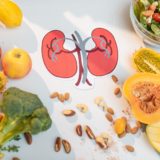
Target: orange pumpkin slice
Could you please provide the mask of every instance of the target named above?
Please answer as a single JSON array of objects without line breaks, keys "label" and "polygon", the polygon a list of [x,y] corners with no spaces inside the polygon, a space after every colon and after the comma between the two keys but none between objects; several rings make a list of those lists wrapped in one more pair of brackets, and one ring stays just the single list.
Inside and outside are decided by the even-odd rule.
[{"label": "orange pumpkin slice", "polygon": [[132,112],[136,119],[141,122],[147,124],[151,124],[160,121],[160,76],[159,74],[147,73],[138,73],[128,78],[125,82],[123,87],[123,91],[124,95],[130,104],[131,106]]}]

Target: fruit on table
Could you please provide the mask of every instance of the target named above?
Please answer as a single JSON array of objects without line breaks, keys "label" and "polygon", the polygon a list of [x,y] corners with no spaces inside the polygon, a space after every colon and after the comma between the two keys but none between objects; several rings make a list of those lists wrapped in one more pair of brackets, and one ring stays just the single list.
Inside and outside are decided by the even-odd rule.
[{"label": "fruit on table", "polygon": [[158,54],[155,50],[148,48],[142,48],[138,50],[133,54],[133,64],[135,68],[139,71],[144,72],[159,73],[160,73],[160,54]]},{"label": "fruit on table", "polygon": [[4,90],[3,89],[5,88],[7,82],[7,78],[2,70],[1,72],[0,70],[0,92]]},{"label": "fruit on table", "polygon": [[5,53],[3,57],[2,58],[2,66],[5,74],[10,78],[17,78],[15,79],[21,78],[27,75],[31,69],[32,65],[32,63],[31,59],[29,55],[25,50],[19,48],[15,48],[13,49],[12,49]]},{"label": "fruit on table", "polygon": [[0,20],[5,26],[10,28],[20,26],[22,22],[23,15],[21,10],[17,4],[11,0],[1,0],[0,3]]},{"label": "fruit on table", "polygon": [[[42,55],[44,63],[48,71],[56,77],[67,78],[71,77],[75,75],[77,71],[77,63],[75,57],[72,53],[68,53],[71,51],[65,50],[63,46],[65,41],[65,37],[62,31],[54,30],[45,35],[42,42]],[[55,54],[54,51],[57,51]]]},{"label": "fruit on table", "polygon": [[128,101],[130,103],[132,112],[136,119],[141,122],[147,124],[151,124],[160,121],[160,76],[159,74],[147,73],[137,73],[130,77],[126,80],[123,87],[123,91],[124,95]]},{"label": "fruit on table", "polygon": [[[116,66],[117,65],[118,57],[118,51],[117,44],[113,35],[112,34],[112,33],[105,29],[101,28],[97,28],[92,31],[92,38],[96,46],[88,52],[88,58],[87,56],[88,62],[88,68],[91,73],[92,74],[96,76],[103,76],[112,72]],[[109,54],[111,55],[108,55]]]},{"label": "fruit on table", "polygon": [[160,151],[160,122],[156,122],[158,123],[152,123],[154,124],[147,125],[146,129],[146,133],[150,143],[159,153]]}]

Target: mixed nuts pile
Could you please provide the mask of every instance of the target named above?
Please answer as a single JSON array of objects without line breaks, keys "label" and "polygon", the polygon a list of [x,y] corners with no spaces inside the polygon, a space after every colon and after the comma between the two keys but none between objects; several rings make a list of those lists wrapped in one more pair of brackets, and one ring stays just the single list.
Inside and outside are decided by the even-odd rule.
[{"label": "mixed nuts pile", "polygon": [[[112,108],[108,106],[103,97],[96,97],[94,101],[96,105],[102,109],[105,113],[105,115],[106,119],[110,122],[113,127],[113,129],[115,133],[119,138],[123,138],[126,134],[130,133],[132,134],[136,134],[141,127],[141,123],[137,121],[134,127],[131,127],[126,117],[120,117],[116,119],[114,118],[115,112]],[[90,126],[87,125],[83,126],[81,124],[77,124],[75,127],[75,134],[76,132],[77,136],[82,137],[85,132],[89,139],[94,140],[97,145],[102,149],[106,150],[110,145],[111,137],[108,134],[104,133],[98,136],[96,136]],[[58,136],[55,140],[54,147],[55,152],[59,152],[63,145],[64,150],[67,154],[71,152],[71,146],[70,142],[59,137]],[[54,94],[51,94],[50,98],[54,99],[56,98],[62,103],[69,100],[70,98],[70,94],[68,93],[64,93],[64,94],[56,92],[52,93]],[[81,103],[74,106],[80,111],[80,112],[85,113],[89,111],[89,107],[85,104]],[[71,109],[64,109],[61,114],[67,117],[71,117],[75,115],[76,115],[76,111]],[[134,152],[134,147],[128,144],[127,144],[123,147],[129,152]],[[121,90],[119,86],[114,90],[115,97],[121,95]],[[113,82],[117,84],[118,86],[118,78],[114,75],[110,78],[112,78]]]}]

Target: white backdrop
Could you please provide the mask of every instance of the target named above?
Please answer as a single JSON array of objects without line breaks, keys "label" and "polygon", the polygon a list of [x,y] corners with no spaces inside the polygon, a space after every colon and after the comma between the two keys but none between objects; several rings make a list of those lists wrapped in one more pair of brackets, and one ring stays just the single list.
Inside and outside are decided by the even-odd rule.
[{"label": "white backdrop", "polygon": [[[5,51],[14,47],[19,47],[29,51],[32,58],[33,64],[32,72],[25,78],[21,80],[15,80],[9,81],[8,86],[16,86],[29,91],[37,93],[48,108],[53,120],[52,128],[46,132],[33,137],[33,144],[29,146],[22,140],[19,142],[21,147],[19,153],[7,154],[5,158],[7,160],[13,156],[17,156],[24,160],[45,160],[43,159],[51,160],[55,159],[60,160],[111,160],[110,157],[114,157],[114,160],[159,160],[160,156],[155,152],[149,144],[144,133],[140,132],[135,135],[128,135],[122,139],[118,139],[114,133],[110,123],[105,119],[104,112],[99,109],[94,103],[94,98],[97,96],[103,96],[108,105],[113,107],[116,112],[116,117],[123,115],[122,110],[129,106],[128,105],[124,98],[116,98],[113,93],[116,86],[110,78],[113,73],[119,77],[121,86],[126,78],[130,75],[135,72],[131,65],[131,54],[137,49],[143,46],[143,44],[134,31],[131,25],[129,17],[129,12],[130,0],[124,0],[113,1],[107,0],[79,0],[81,1],[71,0],[66,1],[64,0],[33,0],[35,1],[27,0],[15,0],[22,8],[24,15],[24,22],[20,28],[7,30],[0,27],[0,45],[4,51]],[[55,29],[62,30],[68,37],[76,30],[81,33],[84,37],[90,36],[92,29],[98,27],[103,27],[111,31],[114,35],[118,44],[119,54],[119,59],[118,64],[114,72],[103,77],[94,77],[94,87],[83,90],[73,86],[77,75],[75,77],[68,79],[62,79],[54,77],[48,72],[43,63],[41,53],[41,42],[45,34],[49,31]],[[112,136],[115,143],[115,145],[106,151],[103,151],[97,147],[94,143],[85,136],[82,139],[77,136],[74,131],[75,126],[80,123],[83,124],[88,124],[94,131],[96,135],[100,134],[102,132],[106,132]],[[65,154],[63,150],[59,153],[55,153],[53,147],[54,140],[56,136],[60,136],[70,141],[72,148],[72,152],[68,155]],[[72,99],[70,102],[63,104],[59,102],[50,100],[49,96],[53,91],[66,92],[70,92]],[[76,110],[77,114],[76,118],[65,118],[61,113],[62,109],[71,108]],[[86,103],[89,107],[89,113],[85,115],[77,111],[75,107],[76,103]],[[132,144],[135,148],[135,153],[130,153],[124,150],[124,144]]]}]

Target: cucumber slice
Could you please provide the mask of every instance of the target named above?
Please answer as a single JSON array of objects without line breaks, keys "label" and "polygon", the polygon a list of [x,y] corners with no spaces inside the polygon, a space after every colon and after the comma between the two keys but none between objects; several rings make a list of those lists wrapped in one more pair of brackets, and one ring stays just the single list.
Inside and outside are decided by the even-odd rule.
[{"label": "cucumber slice", "polygon": [[151,29],[155,34],[156,35],[160,36],[160,29],[157,25],[153,24],[151,24]]}]

